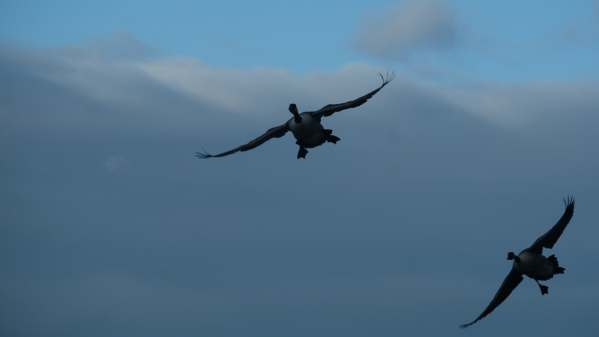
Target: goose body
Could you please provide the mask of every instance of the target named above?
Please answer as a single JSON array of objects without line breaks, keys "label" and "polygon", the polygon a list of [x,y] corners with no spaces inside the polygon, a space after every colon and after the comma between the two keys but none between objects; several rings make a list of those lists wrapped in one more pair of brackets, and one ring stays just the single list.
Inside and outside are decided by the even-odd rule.
[{"label": "goose body", "polygon": [[309,113],[300,113],[300,121],[298,122],[292,117],[287,123],[288,128],[292,133],[296,140],[298,145],[302,145],[307,148],[312,148],[322,144],[327,140],[325,130],[321,123]]},{"label": "goose body", "polygon": [[521,274],[525,275],[532,279],[544,281],[552,278],[556,274],[558,270],[551,260],[541,254],[537,254],[526,250],[519,254],[517,259],[514,259],[513,268]]},{"label": "goose body", "polygon": [[548,294],[548,287],[538,282],[551,279],[555,274],[563,274],[566,269],[559,265],[558,260],[554,254],[546,258],[543,254],[543,248],[551,249],[558,240],[573,216],[575,203],[573,197],[563,201],[566,205],[564,212],[556,224],[548,231],[535,240],[531,246],[523,250],[519,255],[509,252],[507,258],[509,260],[514,260],[511,270],[504,280],[491,301],[481,314],[474,320],[460,326],[463,328],[467,327],[477,322],[488,315],[504,301],[521,282],[524,275],[535,281],[539,287],[542,295]]},{"label": "goose body", "polygon": [[215,155],[205,152],[196,152],[196,157],[203,159],[227,156],[234,153],[247,151],[255,148],[261,145],[270,139],[283,137],[289,131],[293,134],[299,147],[297,158],[304,158],[308,152],[305,148],[313,148],[321,145],[326,142],[335,144],[341,139],[332,134],[332,130],[324,128],[321,122],[322,118],[330,116],[337,112],[348,109],[358,107],[365,103],[373,96],[377,93],[393,79],[393,72],[385,77],[381,74],[382,83],[379,87],[364,95],[353,100],[341,103],[326,105],[318,110],[299,113],[297,106],[293,103],[289,105],[289,110],[294,116],[283,124],[270,128],[262,135],[245,144],[224,152]]}]

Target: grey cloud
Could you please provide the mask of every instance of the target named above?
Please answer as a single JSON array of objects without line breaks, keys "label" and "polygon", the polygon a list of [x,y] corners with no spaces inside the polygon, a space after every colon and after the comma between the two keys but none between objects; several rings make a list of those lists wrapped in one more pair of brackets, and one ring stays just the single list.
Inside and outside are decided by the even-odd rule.
[{"label": "grey cloud", "polygon": [[103,164],[106,170],[110,173],[114,173],[126,167],[128,163],[127,159],[121,156],[117,155],[111,155],[105,160]]},{"label": "grey cloud", "polygon": [[540,123],[545,123],[550,120],[554,123],[556,119],[569,118],[574,116],[594,119],[596,115],[597,93],[595,81],[559,82],[536,82],[504,84],[493,83],[488,81],[478,81],[466,87],[454,86],[440,89],[439,94],[474,115],[480,116],[496,124],[508,127],[525,128]]},{"label": "grey cloud", "polygon": [[[281,70],[229,70],[178,58],[122,59],[43,57],[43,50],[0,51],[1,91],[0,175],[4,180],[0,195],[0,248],[0,330],[11,336],[66,336],[95,335],[160,336],[174,333],[181,336],[274,336],[339,335],[348,336],[412,334],[462,336],[456,326],[474,315],[487,303],[509,268],[503,252],[526,246],[561,214],[561,197],[572,192],[578,200],[577,214],[555,251],[569,272],[551,282],[552,296],[540,298],[534,284],[525,283],[494,315],[477,327],[484,336],[506,336],[516,325],[523,334],[559,335],[573,325],[581,327],[579,336],[591,336],[599,327],[595,321],[599,273],[586,267],[599,264],[594,211],[597,201],[599,162],[594,145],[599,142],[596,86],[572,83],[501,85],[497,83],[446,85],[400,76],[366,105],[325,121],[343,141],[313,150],[307,161],[296,161],[293,139],[283,138],[247,153],[212,161],[199,161],[191,155],[201,144],[214,151],[244,142],[275,123],[288,118],[287,103],[295,100],[304,110],[359,95],[376,84],[376,66],[351,65],[334,72],[297,75]],[[128,169],[109,175],[101,164],[112,155],[128,159]],[[514,108],[527,117],[525,123],[513,123],[509,113]]]},{"label": "grey cloud", "polygon": [[86,60],[87,62],[98,61],[123,61],[142,60],[158,56],[160,55],[159,51],[146,45],[131,34],[127,32],[116,32],[82,44],[75,44],[64,46],[59,48],[47,49],[45,55],[54,55],[67,60],[76,61]]},{"label": "grey cloud", "polygon": [[384,12],[372,16],[364,21],[358,32],[354,43],[357,49],[375,56],[388,59],[402,59],[423,51],[440,51],[452,49],[460,42],[459,27],[454,14],[449,7],[442,2],[441,1],[412,1],[404,2]]}]

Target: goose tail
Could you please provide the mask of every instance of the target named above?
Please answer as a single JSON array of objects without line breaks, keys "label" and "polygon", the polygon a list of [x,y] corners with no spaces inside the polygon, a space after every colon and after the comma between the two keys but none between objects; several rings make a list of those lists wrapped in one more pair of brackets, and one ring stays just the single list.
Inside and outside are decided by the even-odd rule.
[{"label": "goose tail", "polygon": [[554,255],[552,255],[548,257],[548,261],[550,262],[554,269],[554,274],[562,274],[565,272],[565,268],[564,268],[560,266],[557,257]]}]

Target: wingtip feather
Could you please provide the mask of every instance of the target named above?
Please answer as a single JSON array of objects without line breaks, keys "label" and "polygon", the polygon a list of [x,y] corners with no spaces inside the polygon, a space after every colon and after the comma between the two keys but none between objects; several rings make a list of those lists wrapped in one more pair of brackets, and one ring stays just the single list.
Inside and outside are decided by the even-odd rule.
[{"label": "wingtip feather", "polygon": [[213,157],[214,156],[206,152],[196,152],[195,155],[196,158],[201,159],[205,159]]},{"label": "wingtip feather", "polygon": [[478,319],[475,320],[468,323],[462,324],[459,326],[462,330],[463,329],[467,328],[471,326],[480,320]]},{"label": "wingtip feather", "polygon": [[378,73],[378,74],[382,81],[381,88],[385,86],[392,81],[395,77],[395,72],[393,71],[389,72],[388,72],[383,75],[382,73]]},{"label": "wingtip feather", "polygon": [[569,195],[563,199],[564,206],[567,208],[574,208],[575,204],[575,199],[573,195]]}]

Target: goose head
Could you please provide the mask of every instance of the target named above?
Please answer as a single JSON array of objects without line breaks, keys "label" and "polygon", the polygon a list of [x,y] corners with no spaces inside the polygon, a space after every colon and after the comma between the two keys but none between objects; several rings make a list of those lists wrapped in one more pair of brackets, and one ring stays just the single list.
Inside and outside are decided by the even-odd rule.
[{"label": "goose head", "polygon": [[510,251],[511,252],[508,252],[507,256],[507,260],[515,260],[515,262],[519,262],[520,258],[514,253]]},{"label": "goose head", "polygon": [[302,119],[300,115],[296,104],[294,103],[293,103],[289,105],[289,111],[293,114],[294,118],[295,123],[299,123],[303,120]]}]

